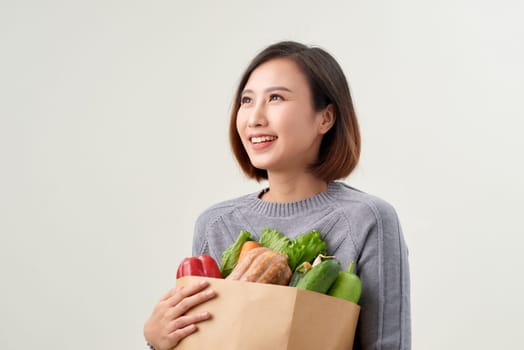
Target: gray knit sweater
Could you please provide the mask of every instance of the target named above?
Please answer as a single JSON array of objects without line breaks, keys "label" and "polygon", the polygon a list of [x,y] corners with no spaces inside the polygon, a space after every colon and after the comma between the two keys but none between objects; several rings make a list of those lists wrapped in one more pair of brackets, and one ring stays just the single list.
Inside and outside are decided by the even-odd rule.
[{"label": "gray knit sweater", "polygon": [[[328,191],[298,202],[288,203],[270,203],[259,198],[260,193],[254,193],[215,205],[201,214],[196,223],[193,247],[193,255],[205,253],[220,261],[221,253],[235,241],[241,230],[246,230],[252,233],[253,238],[258,239],[263,228],[276,229],[292,239],[313,229],[320,231],[328,246],[328,255],[335,255],[344,268],[354,259],[363,285],[362,296],[360,302],[361,310],[354,349],[377,350],[411,348],[410,293],[408,258],[407,249],[397,215],[393,207],[383,200],[352,188],[341,182],[333,182],[328,185]],[[336,317],[336,315],[326,315],[326,317]]]}]

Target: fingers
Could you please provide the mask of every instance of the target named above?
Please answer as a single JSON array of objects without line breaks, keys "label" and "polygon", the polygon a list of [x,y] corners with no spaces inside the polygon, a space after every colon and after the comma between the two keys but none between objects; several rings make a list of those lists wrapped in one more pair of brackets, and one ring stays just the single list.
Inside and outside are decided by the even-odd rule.
[{"label": "fingers", "polygon": [[184,286],[180,287],[173,288],[170,290],[164,295],[160,298],[159,302],[165,301],[174,295],[175,293],[183,288],[183,287]]},{"label": "fingers", "polygon": [[196,323],[209,319],[212,316],[207,312],[203,312],[196,315],[190,316],[183,316],[173,321],[171,325],[171,331],[167,337],[169,343],[173,344],[177,344],[184,338],[198,330]]},{"label": "fingers", "polygon": [[168,343],[174,345],[174,347],[184,338],[197,331],[198,327],[194,324],[191,324],[183,328],[178,329],[168,335],[167,338]]},{"label": "fingers", "polygon": [[162,296],[160,300],[155,307],[152,314],[146,323],[144,329],[144,334],[147,340],[152,344],[159,345],[159,349],[171,349],[177,345],[180,340],[197,331],[196,323],[209,319],[211,316],[208,311],[185,315],[189,310],[198,305],[203,303],[216,296],[215,291],[206,288],[210,286],[208,281],[202,281],[200,282],[185,286],[172,289]]},{"label": "fingers", "polygon": [[[210,313],[206,311],[193,315],[183,316],[171,321],[167,329],[168,334],[172,334],[178,330],[184,329],[193,325],[196,329],[196,323],[204,321],[210,319],[211,317]],[[183,334],[188,330],[186,329]]]},{"label": "fingers", "polygon": [[166,303],[170,306],[174,306],[180,303],[183,299],[187,297],[195,294],[205,289],[209,286],[209,282],[205,280],[186,286],[178,288],[170,297],[166,299]]},{"label": "fingers", "polygon": [[[169,319],[175,319],[182,316],[187,312],[194,307],[207,301],[215,297],[216,296],[216,292],[212,290],[205,290],[200,292],[199,292],[190,296],[185,297],[177,304],[171,307],[168,313]],[[184,294],[182,291],[180,294]]]}]

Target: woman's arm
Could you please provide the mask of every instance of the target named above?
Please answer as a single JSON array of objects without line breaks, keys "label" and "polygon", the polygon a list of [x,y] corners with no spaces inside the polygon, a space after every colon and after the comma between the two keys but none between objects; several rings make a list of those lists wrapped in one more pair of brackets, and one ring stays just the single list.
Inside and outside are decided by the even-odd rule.
[{"label": "woman's arm", "polygon": [[410,281],[407,249],[396,212],[389,204],[379,201],[368,207],[373,213],[375,223],[367,227],[367,232],[363,241],[357,263],[358,269],[363,285],[361,303],[361,313],[357,331],[356,348],[360,349],[387,350],[385,349],[406,350],[411,349],[410,293]]}]

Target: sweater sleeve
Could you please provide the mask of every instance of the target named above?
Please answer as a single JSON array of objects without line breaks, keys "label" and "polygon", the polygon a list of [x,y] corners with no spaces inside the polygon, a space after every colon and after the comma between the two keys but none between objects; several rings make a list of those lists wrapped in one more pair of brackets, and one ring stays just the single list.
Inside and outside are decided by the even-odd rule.
[{"label": "sweater sleeve", "polygon": [[197,256],[201,254],[209,254],[209,250],[208,243],[206,237],[206,229],[209,218],[206,215],[206,213],[202,213],[197,219],[195,223],[193,238],[192,243],[192,255]]},{"label": "sweater sleeve", "polygon": [[223,215],[232,213],[232,208],[227,206],[216,206],[207,210],[200,214],[195,223],[192,248],[192,252],[194,256],[202,254],[207,254],[211,256],[220,264],[221,253],[231,244],[232,244],[235,238],[231,232],[230,228],[224,222]]},{"label": "sweater sleeve", "polygon": [[378,200],[368,203],[368,210],[373,213],[367,217],[373,218],[360,228],[353,228],[362,233],[360,252],[357,263],[358,272],[362,281],[363,287],[361,302],[361,313],[357,330],[354,349],[372,350],[409,350],[411,346],[410,303],[410,282],[407,249],[397,215],[394,209],[388,203]]}]

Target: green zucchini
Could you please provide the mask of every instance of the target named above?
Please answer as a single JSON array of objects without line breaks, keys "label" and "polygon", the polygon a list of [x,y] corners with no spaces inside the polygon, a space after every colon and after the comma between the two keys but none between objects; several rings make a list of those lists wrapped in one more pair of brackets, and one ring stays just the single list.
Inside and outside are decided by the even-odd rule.
[{"label": "green zucchini", "polygon": [[296,286],[298,288],[304,289],[321,293],[326,293],[337,278],[341,268],[340,264],[337,260],[333,259],[329,259],[323,261],[319,264],[315,266],[304,275],[298,282]]},{"label": "green zucchini", "polygon": [[288,285],[294,287],[298,284],[298,283],[312,267],[310,263],[308,262],[304,262],[296,268],[294,272]]}]

